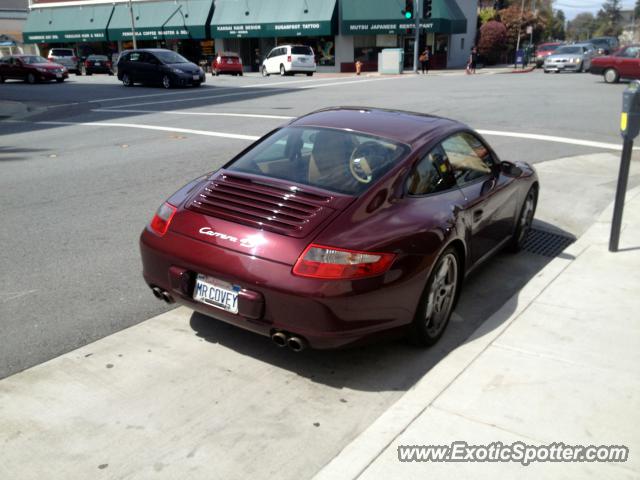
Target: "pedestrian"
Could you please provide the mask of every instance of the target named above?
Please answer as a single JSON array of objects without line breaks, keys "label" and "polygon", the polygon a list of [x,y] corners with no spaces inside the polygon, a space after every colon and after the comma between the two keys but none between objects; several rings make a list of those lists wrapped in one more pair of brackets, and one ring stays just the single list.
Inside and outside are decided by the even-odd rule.
[{"label": "pedestrian", "polygon": [[254,51],[253,67],[253,71],[259,72],[260,71],[262,62],[260,49],[256,48]]},{"label": "pedestrian", "polygon": [[426,74],[428,73],[430,57],[430,47],[427,46],[424,51],[420,54],[419,60],[421,63],[421,68],[422,74]]},{"label": "pedestrian", "polygon": [[466,71],[467,74],[475,74],[476,72],[477,60],[478,57],[477,48],[474,46],[471,50],[467,64]]}]

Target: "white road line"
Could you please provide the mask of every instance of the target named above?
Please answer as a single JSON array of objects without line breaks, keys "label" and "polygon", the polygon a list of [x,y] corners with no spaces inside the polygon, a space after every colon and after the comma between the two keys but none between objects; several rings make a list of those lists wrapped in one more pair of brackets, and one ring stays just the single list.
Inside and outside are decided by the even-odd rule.
[{"label": "white road line", "polygon": [[262,114],[248,114],[232,113],[210,112],[201,112],[175,111],[134,110],[136,109],[112,109],[108,108],[106,109],[92,109],[91,112],[118,113],[132,113],[155,114],[184,115],[219,116],[237,117],[254,118],[275,119],[289,120],[290,119],[297,118],[292,116],[266,115]]},{"label": "white road line", "polygon": [[515,132],[488,130],[483,130],[479,129],[475,130],[482,135],[496,136],[511,137],[524,139],[537,140],[575,145],[595,148],[615,150],[622,150],[622,146],[618,144],[592,141],[586,140],[563,137],[535,134]]},{"label": "white road line", "polygon": [[[103,122],[73,122],[51,121],[34,122],[34,123],[44,125],[61,125],[98,126],[130,128],[193,134],[197,135],[255,141],[261,136],[254,136],[222,132],[203,130],[197,130],[173,127],[167,127],[152,125],[123,123]],[[500,136],[552,142],[582,146],[601,149],[618,150],[623,149],[620,145],[611,143],[599,142],[570,138],[527,133],[511,132],[478,129],[477,132],[483,135],[496,136]],[[244,116],[251,116],[248,114],[237,114]],[[120,110],[108,110],[115,112]],[[634,150],[639,149],[636,146]]]},{"label": "white road line", "polygon": [[[196,97],[178,99],[151,101],[122,105],[122,108],[126,108],[142,106],[163,104],[170,103],[177,103],[199,101],[208,99],[225,98],[235,96],[250,96],[256,92],[252,92],[241,91],[232,93],[211,95],[207,95]],[[330,83],[323,83],[293,87],[292,90],[298,90],[324,87],[328,87],[362,83],[384,81],[406,78],[412,78],[414,77],[399,77],[377,78],[358,80],[343,81]],[[284,82],[288,85],[305,82],[304,81],[298,82]],[[288,93],[286,89],[276,89],[275,92],[282,90],[282,93]],[[115,104],[111,109],[118,109],[121,107]]]},{"label": "white road line", "polygon": [[88,126],[111,127],[129,128],[171,132],[193,134],[198,135],[254,141],[261,137],[257,136],[254,136],[221,132],[197,130],[181,128],[150,125],[133,124],[125,123],[99,122],[69,122],[44,121],[35,123],[41,125],[56,125],[79,126]]}]

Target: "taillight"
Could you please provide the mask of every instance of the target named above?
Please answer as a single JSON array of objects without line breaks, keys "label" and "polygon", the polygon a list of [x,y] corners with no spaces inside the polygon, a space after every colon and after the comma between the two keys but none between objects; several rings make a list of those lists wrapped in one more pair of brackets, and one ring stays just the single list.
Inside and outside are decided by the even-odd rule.
[{"label": "taillight", "polygon": [[178,209],[169,203],[165,203],[160,206],[153,218],[150,224],[151,230],[160,236],[163,236],[167,231],[171,221],[177,210]]},{"label": "taillight", "polygon": [[86,67],[90,66],[90,62],[88,60],[86,61],[85,62],[85,66],[88,66]]},{"label": "taillight", "polygon": [[291,55],[287,56],[287,62],[291,62],[292,61],[292,57],[290,56]]},{"label": "taillight", "polygon": [[307,277],[329,279],[354,279],[378,275],[388,270],[395,258],[395,254],[357,251],[319,245],[310,244],[298,259],[293,269],[295,275]]}]

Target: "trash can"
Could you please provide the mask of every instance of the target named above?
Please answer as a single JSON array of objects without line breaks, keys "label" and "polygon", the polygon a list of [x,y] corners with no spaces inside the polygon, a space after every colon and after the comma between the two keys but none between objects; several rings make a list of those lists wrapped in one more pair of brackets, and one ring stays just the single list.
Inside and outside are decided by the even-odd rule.
[{"label": "trash can", "polygon": [[404,50],[400,48],[388,48],[382,50],[378,55],[378,73],[383,74],[397,74],[402,73],[404,61]]}]

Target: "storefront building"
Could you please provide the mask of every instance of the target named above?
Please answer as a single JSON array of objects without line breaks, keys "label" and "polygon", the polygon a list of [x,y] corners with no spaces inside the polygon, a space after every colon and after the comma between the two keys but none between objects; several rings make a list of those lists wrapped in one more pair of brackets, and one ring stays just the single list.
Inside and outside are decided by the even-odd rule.
[{"label": "storefront building", "polygon": [[[134,0],[132,4],[136,41],[139,47],[161,47],[175,50],[197,63],[209,63],[217,52],[230,51],[240,54],[246,71],[258,71],[262,59],[277,45],[292,43],[308,45],[316,52],[318,71],[353,71],[356,60],[363,62],[366,70],[376,70],[378,53],[384,48],[403,48],[405,53],[405,67],[411,68],[416,37],[413,21],[403,17],[406,0]],[[92,53],[116,53],[132,47],[132,17],[128,0],[31,0],[31,7],[24,34],[25,42],[37,43],[44,52],[55,46],[73,46],[80,56]],[[427,13],[422,20],[418,44],[420,51],[429,45],[432,52],[432,68],[464,67],[476,35],[477,0],[413,0],[416,4],[420,1]]]}]

